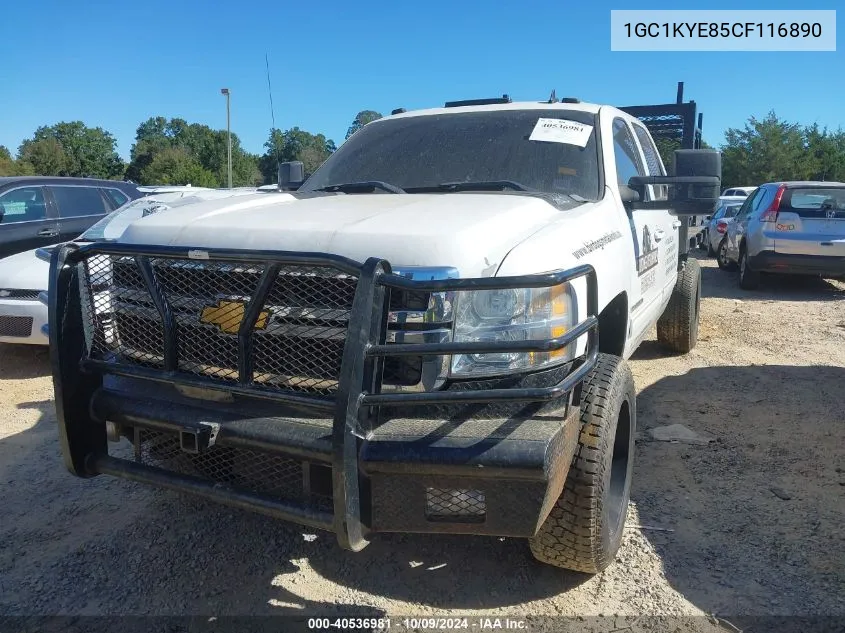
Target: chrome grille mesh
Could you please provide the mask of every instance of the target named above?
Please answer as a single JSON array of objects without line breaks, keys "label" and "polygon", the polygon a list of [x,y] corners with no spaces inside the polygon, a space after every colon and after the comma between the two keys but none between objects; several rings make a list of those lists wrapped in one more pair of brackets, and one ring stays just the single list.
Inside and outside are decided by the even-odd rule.
[{"label": "chrome grille mesh", "polygon": [[[351,307],[358,278],[326,266],[283,266],[273,280],[251,335],[252,385],[328,396],[336,390]],[[268,264],[162,258],[149,259],[153,279],[172,314],[176,334],[178,371],[225,381],[239,380],[239,328]],[[83,298],[90,358],[158,368],[164,368],[165,336],[162,318],[135,257],[97,254],[82,262]]]}]

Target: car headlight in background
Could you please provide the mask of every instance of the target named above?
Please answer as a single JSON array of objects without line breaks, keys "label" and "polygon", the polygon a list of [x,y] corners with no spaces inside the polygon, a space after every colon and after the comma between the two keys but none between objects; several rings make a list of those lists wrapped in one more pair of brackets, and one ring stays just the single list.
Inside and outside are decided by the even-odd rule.
[{"label": "car headlight in background", "polygon": [[[563,336],[575,323],[577,309],[574,292],[569,284],[565,283],[550,288],[461,291],[456,293],[454,341],[458,342],[550,340]],[[538,370],[569,361],[574,357],[574,343],[565,348],[549,352],[517,352],[453,355],[449,374],[455,378],[465,378],[500,375],[520,371]]]}]

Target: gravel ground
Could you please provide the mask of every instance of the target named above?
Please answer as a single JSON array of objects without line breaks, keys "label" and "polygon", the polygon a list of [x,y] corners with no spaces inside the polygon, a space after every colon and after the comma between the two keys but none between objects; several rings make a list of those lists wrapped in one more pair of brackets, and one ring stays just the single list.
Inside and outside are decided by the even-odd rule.
[{"label": "gravel ground", "polygon": [[[411,615],[456,613],[520,616],[566,615],[677,616],[712,614],[730,616],[845,614],[845,422],[845,284],[810,280],[775,282],[754,293],[740,292],[735,274],[719,271],[711,261],[702,261],[704,285],[700,344],[690,355],[667,358],[647,339],[631,362],[637,384],[640,428],[628,528],[616,563],[596,578],[567,573],[533,562],[524,542],[512,539],[398,535],[380,537],[358,555],[339,550],[332,535],[311,533],[290,525],[171,493],[104,477],[86,481],[68,475],[59,455],[46,349],[0,345],[0,615],[63,614],[246,614],[311,613]],[[651,441],[648,428],[675,423],[715,437],[707,446]]]}]

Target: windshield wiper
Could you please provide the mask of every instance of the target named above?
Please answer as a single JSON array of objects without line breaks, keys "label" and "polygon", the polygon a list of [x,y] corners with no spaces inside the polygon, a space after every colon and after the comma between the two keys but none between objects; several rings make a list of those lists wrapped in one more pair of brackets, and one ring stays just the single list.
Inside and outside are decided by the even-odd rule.
[{"label": "windshield wiper", "polygon": [[373,190],[377,189],[396,194],[403,194],[407,192],[398,186],[382,181],[375,180],[373,181],[365,181],[328,185],[314,190],[316,191],[335,192],[339,191],[344,193],[359,190]]},{"label": "windshield wiper", "polygon": [[463,181],[443,183],[437,185],[436,189],[446,191],[495,190],[511,189],[516,191],[533,192],[537,190],[515,181],[507,180],[496,180],[494,181]]},{"label": "windshield wiper", "polygon": [[560,192],[555,192],[554,196],[555,195],[563,195],[578,203],[584,203],[589,202],[589,200],[577,194]]}]

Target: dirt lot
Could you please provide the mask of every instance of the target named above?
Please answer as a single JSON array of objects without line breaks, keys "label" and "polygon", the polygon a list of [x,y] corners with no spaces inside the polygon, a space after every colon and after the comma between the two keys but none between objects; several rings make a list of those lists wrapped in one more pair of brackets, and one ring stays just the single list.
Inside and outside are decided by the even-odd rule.
[{"label": "dirt lot", "polygon": [[[646,341],[631,362],[639,390],[639,439],[629,525],[616,565],[594,579],[534,564],[523,542],[509,539],[417,536],[381,536],[360,554],[340,551],[333,537],[162,491],[102,477],[87,482],[71,477],[62,466],[57,443],[47,351],[28,347],[0,346],[0,614],[254,614],[331,612],[349,615],[356,604],[378,614],[488,613],[502,615],[692,614],[751,615],[776,614],[845,614],[845,284],[819,281],[777,282],[755,293],[740,291],[734,274],[722,273],[711,261],[703,262],[704,293],[700,345],[686,357],[664,358],[653,341]],[[707,446],[652,441],[647,429],[677,422],[717,438]]]}]

